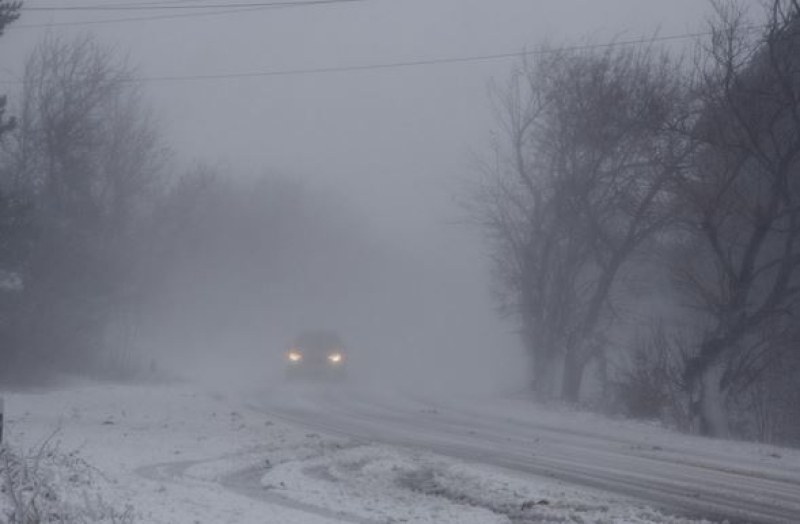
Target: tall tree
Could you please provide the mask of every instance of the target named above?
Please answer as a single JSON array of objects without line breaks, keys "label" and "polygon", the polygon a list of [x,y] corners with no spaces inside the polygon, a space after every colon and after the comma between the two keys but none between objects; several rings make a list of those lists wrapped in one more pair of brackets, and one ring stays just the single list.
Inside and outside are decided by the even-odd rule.
[{"label": "tall tree", "polygon": [[635,256],[644,242],[663,228],[673,217],[665,188],[683,158],[685,143],[676,132],[683,86],[675,64],[652,48],[611,47],[601,50],[544,49],[515,72],[507,89],[500,95],[501,115],[507,140],[477,197],[477,215],[494,243],[494,259],[505,304],[519,318],[525,343],[534,360],[534,385],[542,396],[556,396],[571,401],[578,400],[586,364],[605,352],[609,327],[616,321],[613,314],[614,294],[628,264]]},{"label": "tall tree", "polygon": [[34,51],[26,62],[19,124],[10,147],[6,167],[16,186],[33,201],[36,237],[22,275],[25,283],[24,302],[15,332],[20,339],[16,345],[29,353],[27,361],[48,361],[61,367],[82,367],[103,349],[123,316],[127,316],[136,297],[137,232],[147,214],[165,167],[166,153],[130,68],[111,51],[89,36],[69,40],[47,37]]},{"label": "tall tree", "polygon": [[676,269],[677,278],[696,308],[704,312],[708,321],[700,337],[696,355],[688,361],[684,377],[692,393],[698,431],[723,437],[729,433],[726,406],[727,397],[742,380],[752,380],[769,361],[770,353],[783,345],[776,342],[797,319],[796,312],[800,291],[800,14],[796,1],[773,0],[764,31],[755,33],[740,5],[715,3],[718,15],[710,45],[702,49],[698,72],[698,94],[702,110],[693,134],[698,146],[692,173],[681,180],[681,196],[688,206],[687,229],[702,241],[700,256]]},{"label": "tall tree", "polygon": [[[7,26],[19,18],[19,12],[22,2],[20,1],[14,1],[2,0],[0,3],[0,36],[2,36]],[[6,96],[0,96],[0,139],[2,135],[13,128],[16,121],[12,118],[6,118],[5,115],[7,100]]]},{"label": "tall tree", "polygon": [[[21,262],[24,258],[30,232],[29,223],[29,206],[20,196],[12,193],[11,189],[2,183],[5,177],[0,173],[0,348],[10,348],[8,327],[12,309],[17,305],[18,272]],[[21,1],[0,1],[0,37],[4,32],[6,27],[18,18]],[[0,98],[0,142],[16,125],[16,118],[6,116],[7,97],[3,94]],[[0,356],[9,351],[0,349]]]}]

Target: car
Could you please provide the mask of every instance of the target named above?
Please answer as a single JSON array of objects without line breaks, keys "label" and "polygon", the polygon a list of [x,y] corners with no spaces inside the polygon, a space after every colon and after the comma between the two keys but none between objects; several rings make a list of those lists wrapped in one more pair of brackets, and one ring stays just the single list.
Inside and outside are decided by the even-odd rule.
[{"label": "car", "polygon": [[290,379],[331,380],[340,380],[344,378],[347,366],[343,343],[341,338],[335,331],[325,330],[309,330],[301,333],[295,338],[286,354],[286,376]]}]

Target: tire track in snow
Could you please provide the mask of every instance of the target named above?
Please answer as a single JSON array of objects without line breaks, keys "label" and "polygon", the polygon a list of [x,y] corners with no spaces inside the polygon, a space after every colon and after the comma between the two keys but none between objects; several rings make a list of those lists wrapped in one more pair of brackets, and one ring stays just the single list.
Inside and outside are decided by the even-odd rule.
[{"label": "tire track in snow", "polygon": [[[554,427],[522,428],[479,413],[462,414],[426,409],[413,410],[407,402],[388,405],[346,390],[319,396],[302,408],[262,405],[261,409],[288,421],[339,435],[425,449],[454,458],[493,465],[519,473],[546,477],[635,498],[665,510],[690,516],[739,522],[796,523],[800,513],[800,482],[785,472],[750,471],[744,468],[728,468],[672,457],[667,453],[654,454],[631,448],[626,440],[593,435],[584,431],[560,430]],[[533,430],[546,434],[545,444],[530,435]]]},{"label": "tire track in snow", "polygon": [[[263,466],[254,465],[224,475],[219,478],[218,484],[227,490],[239,495],[267,504],[273,504],[301,512],[311,514],[331,520],[351,524],[385,524],[384,522],[372,520],[352,514],[298,501],[265,487],[261,483],[261,479],[266,470]],[[137,468],[136,473],[142,477],[152,481],[172,483],[190,482],[202,482],[211,484],[212,482],[187,475],[189,469],[196,466],[225,459],[239,458],[254,454],[251,452],[235,454],[200,460],[184,460],[150,464]],[[253,462],[257,464],[258,460],[254,458]]]}]

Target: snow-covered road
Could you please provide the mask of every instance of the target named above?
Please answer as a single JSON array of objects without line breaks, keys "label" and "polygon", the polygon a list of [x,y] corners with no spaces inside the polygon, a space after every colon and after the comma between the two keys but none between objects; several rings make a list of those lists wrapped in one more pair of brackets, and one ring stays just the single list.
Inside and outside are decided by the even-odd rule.
[{"label": "snow-covered road", "polygon": [[[431,400],[382,388],[333,387],[282,387],[241,390],[182,383],[134,385],[80,384],[42,391],[6,392],[6,459],[0,467],[0,523],[14,511],[12,492],[24,497],[47,493],[37,504],[44,505],[55,522],[139,522],[162,524],[207,522],[305,524],[543,524],[699,524],[726,514],[748,522],[796,522],[800,511],[800,451],[737,443],[722,443],[673,434],[652,426],[604,419],[584,413],[543,410],[525,398]],[[28,490],[25,479],[7,471],[21,471],[24,459],[41,489]]]},{"label": "snow-covered road", "polygon": [[800,455],[797,451],[752,444],[724,442],[671,433],[657,427],[625,421],[611,421],[587,413],[547,411],[522,398],[467,401],[463,399],[433,400],[372,389],[333,387],[298,387],[263,393],[255,405],[276,417],[320,431],[362,440],[421,449],[471,462],[500,467],[522,476],[542,476],[638,499],[667,510],[686,515],[735,522],[800,523]]}]

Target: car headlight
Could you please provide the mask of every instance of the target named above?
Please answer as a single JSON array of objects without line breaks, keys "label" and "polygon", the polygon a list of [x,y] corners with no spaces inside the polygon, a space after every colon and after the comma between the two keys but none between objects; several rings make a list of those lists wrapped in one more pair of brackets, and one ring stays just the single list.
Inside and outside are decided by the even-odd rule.
[{"label": "car headlight", "polygon": [[290,350],[288,354],[288,359],[292,362],[297,362],[301,361],[303,357],[301,352],[300,352],[296,350]]},{"label": "car headlight", "polygon": [[333,364],[337,364],[343,361],[343,356],[340,352],[335,352],[328,355],[328,361]]}]

